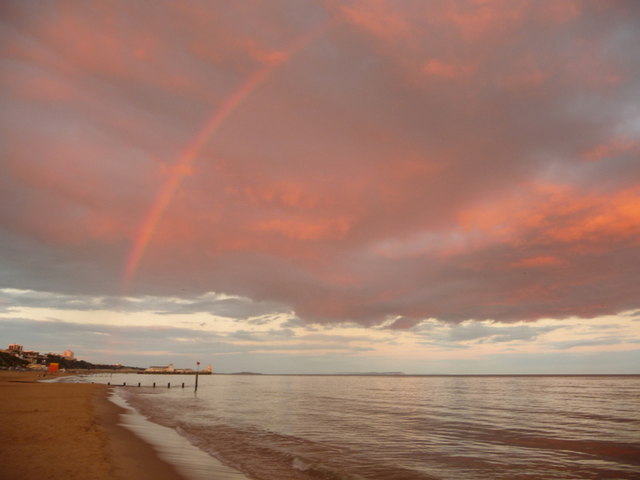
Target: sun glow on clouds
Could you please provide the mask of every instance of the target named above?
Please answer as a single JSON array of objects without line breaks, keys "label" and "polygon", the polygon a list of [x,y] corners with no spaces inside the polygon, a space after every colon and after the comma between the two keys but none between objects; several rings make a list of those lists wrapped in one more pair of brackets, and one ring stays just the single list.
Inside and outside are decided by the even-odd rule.
[{"label": "sun glow on clouds", "polygon": [[[344,371],[350,371],[370,359],[374,362],[386,361],[390,365],[415,362],[414,369],[407,373],[451,373],[451,369],[435,372],[431,367],[443,361],[452,362],[474,360],[482,364],[489,357],[534,354],[541,356],[559,356],[578,353],[591,354],[614,352],[637,351],[640,343],[640,323],[637,312],[591,319],[588,323],[578,318],[510,323],[470,320],[454,325],[434,319],[426,319],[407,329],[401,318],[390,319],[373,329],[349,322],[336,325],[304,324],[290,312],[261,314],[245,317],[234,315],[227,309],[224,316],[202,311],[204,306],[213,311],[231,297],[211,293],[192,299],[130,298],[116,310],[102,309],[109,299],[88,296],[79,298],[42,292],[2,289],[4,310],[0,315],[0,332],[9,331],[17,319],[28,319],[33,331],[65,332],[64,346],[81,337],[92,346],[72,345],[79,355],[89,355],[95,362],[117,357],[134,365],[143,365],[165,355],[187,364],[196,357],[220,363],[220,357],[242,356],[255,362],[261,357],[293,356],[326,359],[316,362],[316,373],[330,372],[335,358],[340,356]],[[38,348],[38,336],[48,337],[43,333],[31,333],[33,348]],[[247,304],[235,304],[237,315],[247,311]],[[25,297],[41,306],[25,306]],[[295,373],[295,369],[283,367],[282,373]],[[144,347],[150,341],[159,348]],[[511,373],[525,366],[516,364]],[[45,303],[58,304],[58,308],[48,307]],[[177,313],[190,308],[192,313]]]},{"label": "sun glow on clouds", "polygon": [[[506,356],[507,346],[521,352],[607,349],[607,338],[587,328],[578,339],[578,324],[595,325],[604,317],[636,325],[619,314],[640,308],[636,266],[640,257],[640,117],[635,106],[640,93],[638,6],[637,1],[396,1],[156,2],[152,5],[117,0],[112,2],[7,3],[0,21],[2,175],[0,179],[0,286],[12,307],[0,302],[3,321],[19,317],[53,329],[73,325],[111,325],[120,334],[127,328],[158,328],[159,341],[202,347],[221,341],[218,356],[277,355],[283,368],[291,357],[336,356],[361,359],[388,358],[472,358],[486,349]],[[202,341],[187,341],[191,332],[202,332]],[[559,328],[541,332],[547,318]],[[315,344],[310,337],[313,329],[325,336]],[[139,351],[173,351],[168,345]],[[326,344],[332,331],[343,340]],[[476,331],[484,340],[465,338]],[[617,342],[618,350],[634,344]]]}]

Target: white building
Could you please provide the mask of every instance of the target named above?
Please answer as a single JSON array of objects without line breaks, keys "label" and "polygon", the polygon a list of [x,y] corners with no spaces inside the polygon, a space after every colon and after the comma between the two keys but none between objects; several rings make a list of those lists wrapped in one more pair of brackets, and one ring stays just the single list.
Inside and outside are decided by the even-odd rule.
[{"label": "white building", "polygon": [[150,373],[171,373],[175,372],[175,368],[174,368],[173,364],[170,364],[166,366],[151,366],[146,369],[145,368],[145,372]]}]

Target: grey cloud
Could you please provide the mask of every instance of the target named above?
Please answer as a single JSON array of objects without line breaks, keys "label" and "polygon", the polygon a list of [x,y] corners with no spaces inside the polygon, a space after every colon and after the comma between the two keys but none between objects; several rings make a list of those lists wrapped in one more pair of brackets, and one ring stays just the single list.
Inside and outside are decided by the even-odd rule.
[{"label": "grey cloud", "polygon": [[346,350],[352,352],[365,352],[374,350],[373,348],[361,346],[353,346],[345,344],[325,344],[321,343],[317,344],[308,344],[298,345],[290,343],[274,345],[255,345],[247,347],[242,347],[249,351],[255,350],[266,351],[278,351],[282,350],[285,351],[289,350],[294,351],[307,351],[311,352],[315,350],[342,351]]},{"label": "grey cloud", "polygon": [[583,339],[558,342],[553,342],[549,344],[550,347],[559,350],[564,350],[576,347],[591,346],[595,346],[614,345],[628,343],[640,343],[640,341],[635,339],[629,339],[624,337],[612,336],[605,337],[590,339]]},{"label": "grey cloud", "polygon": [[388,326],[386,328],[394,330],[404,330],[409,329],[417,325],[422,320],[418,319],[415,319],[403,317],[400,317]]},{"label": "grey cloud", "polygon": [[435,338],[433,339],[429,339],[418,342],[420,344],[425,346],[446,348],[448,350],[464,350],[472,348],[470,345],[453,342],[449,341],[445,339],[439,339]]},{"label": "grey cloud", "polygon": [[9,311],[14,307],[25,307],[88,311],[105,310],[134,312],[151,311],[161,314],[208,313],[214,315],[242,320],[251,318],[251,323],[262,324],[275,318],[273,314],[290,312],[287,308],[275,302],[255,302],[247,298],[230,298],[212,293],[206,293],[198,296],[188,295],[179,298],[148,296],[129,297],[68,294],[42,291],[7,289],[0,289],[0,310]]},{"label": "grey cloud", "polygon": [[[27,349],[58,353],[68,349],[74,350],[78,358],[95,363],[120,363],[132,366],[147,366],[154,363],[165,363],[173,361],[177,364],[186,364],[188,358],[193,359],[216,358],[221,355],[247,354],[255,350],[266,351],[308,351],[319,350],[360,352],[373,350],[369,347],[357,346],[346,343],[342,337],[331,338],[327,337],[303,338],[316,343],[302,343],[290,342],[293,332],[289,329],[260,332],[241,330],[229,333],[220,333],[176,327],[161,327],[117,326],[102,324],[81,324],[52,319],[48,321],[38,321],[22,318],[2,318],[0,322],[0,337],[8,342],[2,348],[11,343],[20,343]],[[233,340],[247,340],[255,343],[248,345],[236,345]],[[112,351],[117,352],[110,355],[101,351]]]},{"label": "grey cloud", "polygon": [[277,302],[261,301],[253,301],[248,298],[207,298],[210,296],[206,295],[201,297],[181,298],[179,302],[172,302],[160,297],[150,297],[147,310],[153,310],[159,314],[196,313],[204,312],[219,316],[244,320],[252,317],[251,322],[258,325],[263,324],[274,318],[273,313],[290,313],[290,309]]},{"label": "grey cloud", "polygon": [[[0,338],[6,339],[7,343],[21,343],[27,349],[39,350],[44,353],[51,351],[59,353],[67,349],[72,349],[80,359],[96,363],[119,363],[135,366],[146,366],[153,362],[167,362],[174,357],[212,356],[224,354],[245,352],[256,347],[237,346],[230,343],[228,336],[206,331],[172,327],[145,327],[115,326],[100,324],[81,324],[58,321],[37,321],[20,318],[0,319]],[[113,350],[119,353],[109,356],[99,351]],[[150,351],[171,352],[158,354],[146,353]]]},{"label": "grey cloud", "polygon": [[601,325],[597,324],[595,325],[591,325],[587,323],[587,324],[583,325],[583,328],[585,328],[590,331],[613,330],[611,329],[616,330],[620,328],[620,324],[605,324]]},{"label": "grey cloud", "polygon": [[481,343],[497,343],[521,340],[524,341],[533,340],[541,334],[555,330],[562,327],[556,326],[551,326],[541,327],[525,325],[511,326],[506,325],[500,326],[488,325],[476,322],[468,324],[450,326],[448,337],[449,341],[457,342],[475,340]]},{"label": "grey cloud", "polygon": [[273,329],[266,331],[237,330],[230,334],[229,337],[243,340],[254,341],[268,341],[273,340],[280,341],[284,339],[292,338],[294,336],[294,332],[286,328],[277,330]]},{"label": "grey cloud", "polygon": [[[272,322],[280,319],[280,317],[276,315],[263,314],[263,315],[258,316],[251,318],[246,318],[246,323],[253,325],[259,325],[257,326],[268,324]],[[283,323],[282,326],[284,328],[290,328],[300,326],[294,322],[295,319],[290,319]]]},{"label": "grey cloud", "polygon": [[[323,342],[330,342],[339,343],[341,342],[345,344],[353,342],[361,342],[374,343],[379,341],[374,338],[355,336],[349,335],[329,334],[315,333],[305,334],[301,337],[307,340]],[[386,340],[382,338],[381,342],[386,342]],[[314,331],[308,329],[306,331]]]}]

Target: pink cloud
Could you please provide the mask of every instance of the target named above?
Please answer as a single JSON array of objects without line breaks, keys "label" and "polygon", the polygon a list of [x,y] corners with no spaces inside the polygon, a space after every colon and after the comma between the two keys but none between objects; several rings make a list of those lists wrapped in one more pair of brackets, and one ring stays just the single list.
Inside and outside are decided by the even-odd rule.
[{"label": "pink cloud", "polygon": [[254,227],[254,231],[261,233],[278,233],[292,239],[305,241],[310,240],[333,239],[339,239],[343,237],[347,234],[350,227],[350,221],[346,218],[326,218],[313,221],[307,220],[279,219],[273,219],[261,221]]},{"label": "pink cloud", "polygon": [[401,39],[410,37],[412,28],[409,20],[405,17],[405,13],[395,8],[393,4],[387,0],[374,0],[372,1],[356,1],[346,5],[339,5],[340,11],[347,17],[349,21],[361,27],[379,37],[389,40]]},{"label": "pink cloud", "polygon": [[[223,292],[285,303],[305,320],[335,322],[353,320],[369,326],[397,317],[396,328],[408,328],[421,318],[531,320],[546,316],[596,315],[638,306],[633,265],[640,247],[636,118],[628,112],[638,88],[634,45],[639,41],[631,2],[607,8],[584,2],[379,2],[285,2],[286,8],[260,3],[167,3],[148,10],[130,2],[110,2],[94,7],[72,4],[51,5],[41,10],[17,3],[3,22],[3,108],[0,121],[3,137],[0,222],[6,245],[24,244],[59,281],[46,284],[52,289],[99,291],[118,283],[132,242],[166,182],[175,177],[176,186],[148,237],[132,293]],[[43,282],[33,265],[7,258],[21,274],[0,281],[27,288]],[[215,113],[240,91],[244,94],[210,135],[198,136]],[[86,281],[86,271],[105,272],[105,279]]]},{"label": "pink cloud", "polygon": [[566,265],[566,261],[560,258],[553,256],[540,256],[536,257],[531,257],[525,258],[515,262],[511,263],[511,266],[521,268],[537,268],[554,267],[564,265]]},{"label": "pink cloud", "polygon": [[511,32],[523,22],[530,2],[526,0],[499,0],[495,1],[479,0],[473,0],[464,2],[443,2],[438,5],[442,7],[439,13],[441,22],[454,27],[466,39],[473,41],[496,35],[502,36],[507,32]]},{"label": "pink cloud", "polygon": [[600,144],[586,151],[582,155],[585,161],[592,162],[596,162],[629,154],[636,155],[640,152],[640,141],[634,139],[622,137],[615,137],[615,138]]},{"label": "pink cloud", "polygon": [[463,78],[471,74],[476,69],[472,66],[458,65],[447,63],[434,59],[426,62],[423,67],[423,72],[428,75],[445,79],[452,79]]}]

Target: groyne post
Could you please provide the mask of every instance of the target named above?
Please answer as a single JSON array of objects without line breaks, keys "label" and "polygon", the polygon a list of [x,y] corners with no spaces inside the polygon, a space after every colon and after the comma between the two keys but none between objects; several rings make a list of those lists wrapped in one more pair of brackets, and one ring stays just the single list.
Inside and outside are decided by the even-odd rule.
[{"label": "groyne post", "polygon": [[195,386],[194,391],[197,392],[198,386],[198,381],[199,367],[200,363],[198,360],[196,363],[197,365],[195,377]]}]

